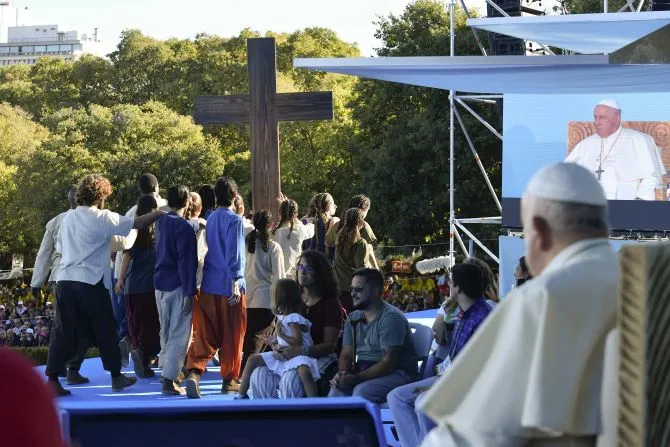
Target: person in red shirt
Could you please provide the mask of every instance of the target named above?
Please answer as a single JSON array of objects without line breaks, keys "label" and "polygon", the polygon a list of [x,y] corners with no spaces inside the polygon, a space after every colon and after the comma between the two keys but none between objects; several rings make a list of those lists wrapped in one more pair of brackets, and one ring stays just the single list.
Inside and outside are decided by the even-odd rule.
[{"label": "person in red shirt", "polygon": [[[32,365],[28,359],[7,348],[0,347],[0,393],[3,397],[3,401],[12,404],[0,406],[0,428],[3,428],[2,444],[9,446],[36,447],[64,447],[59,418],[54,404],[53,393],[34,370]],[[38,420],[38,428],[34,425]]]}]

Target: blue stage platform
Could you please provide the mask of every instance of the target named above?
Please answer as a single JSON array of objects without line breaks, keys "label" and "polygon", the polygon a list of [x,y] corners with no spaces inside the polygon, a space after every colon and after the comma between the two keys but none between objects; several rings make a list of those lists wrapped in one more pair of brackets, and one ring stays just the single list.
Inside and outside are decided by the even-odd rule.
[{"label": "blue stage platform", "polygon": [[[184,396],[168,397],[160,393],[159,374],[153,379],[139,379],[135,385],[121,392],[112,392],[110,374],[103,370],[100,358],[85,360],[80,372],[91,380],[89,384],[65,387],[72,391],[72,395],[56,399],[66,440],[79,447],[98,446],[121,446],[128,447],[154,445],[164,447],[190,445],[231,447],[316,445],[320,447],[335,446],[377,446],[398,445],[389,429],[383,427],[383,419],[390,419],[390,414],[383,418],[377,406],[361,399],[352,398],[334,399],[329,398],[309,399],[236,401],[229,395],[220,394],[221,380],[215,368],[203,375],[201,383],[203,399],[191,400]],[[392,442],[387,441],[384,431],[388,431]],[[39,373],[44,374],[44,367],[38,367]]]},{"label": "blue stage platform", "polygon": [[[388,409],[380,409],[375,405],[363,400],[353,398],[339,399],[311,399],[234,401],[232,394],[220,395],[221,381],[217,368],[211,365],[201,380],[202,399],[192,401],[184,396],[165,396],[161,395],[160,372],[152,379],[139,379],[135,385],[121,392],[112,392],[110,374],[104,370],[99,358],[85,360],[80,372],[91,380],[90,384],[65,387],[72,391],[72,395],[57,400],[65,435],[79,447],[96,446],[122,446],[127,447],[153,445],[164,447],[196,444],[200,447],[211,445],[232,447],[317,445],[321,447],[336,446],[400,446],[391,431],[392,417]],[[435,317],[436,310],[407,314],[410,321],[430,325]],[[43,376],[44,366],[36,368]],[[132,367],[123,371],[133,375]]]}]

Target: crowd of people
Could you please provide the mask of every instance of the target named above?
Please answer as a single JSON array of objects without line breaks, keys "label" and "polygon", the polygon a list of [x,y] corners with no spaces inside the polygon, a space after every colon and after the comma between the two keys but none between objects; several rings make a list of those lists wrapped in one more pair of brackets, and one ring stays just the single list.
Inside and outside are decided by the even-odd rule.
[{"label": "crowd of people", "polygon": [[47,296],[43,305],[38,304],[43,300],[35,300],[26,284],[21,281],[16,282],[12,280],[0,286],[0,346],[28,347],[41,346],[48,346],[50,338],[50,333],[53,322],[54,312],[52,297]]},{"label": "crowd of people", "polygon": [[[60,257],[57,271],[51,273],[55,289],[55,315],[46,374],[57,397],[69,394],[58,379],[67,372],[68,384],[85,383],[76,370],[77,355],[95,340],[115,392],[134,384],[137,378],[120,374],[131,350],[136,377],[154,376],[153,359],[158,358],[163,394],[201,398],[200,379],[209,361],[218,356],[222,393],[233,393],[236,399],[358,396],[378,404],[388,402],[402,447],[447,445],[592,445],[602,430],[600,405],[606,340],[613,329],[616,311],[617,259],[607,240],[607,201],[596,177],[578,165],[559,163],[539,171],[528,185],[521,204],[527,257],[521,259],[516,271],[516,288],[500,303],[496,278],[487,263],[472,257],[454,266],[434,284],[441,300],[432,331],[436,346],[420,370],[410,325],[397,303],[401,289],[385,280],[373,256],[374,234],[364,220],[370,204],[365,196],[356,196],[340,221],[334,216],[336,207],[328,193],[313,198],[308,215],[298,219],[297,204],[282,196],[279,225],[275,225],[269,210],[258,210],[247,220],[236,184],[230,177],[220,177],[212,188],[213,202],[204,186],[197,196],[184,186],[171,187],[162,201],[155,176],[143,175],[139,183],[143,195],[126,216],[104,210],[104,201],[111,193],[111,184],[102,176],[86,175],[73,194],[78,206],[61,216],[59,225],[48,226],[44,239],[54,238],[49,259]],[[405,290],[410,311],[432,300],[428,293]],[[110,268],[112,251],[120,264],[118,272]]]},{"label": "crowd of people", "polygon": [[[213,359],[220,364],[223,392],[239,392],[242,372],[251,357],[251,364],[259,366],[261,351],[272,351],[277,364],[265,356],[262,367],[272,366],[275,372],[302,361],[295,369],[305,378],[306,390],[313,394],[315,384],[307,384],[304,366],[309,365],[314,381],[320,378],[319,370],[333,366],[303,353],[312,350],[334,355],[340,339],[345,316],[354,309],[350,286],[353,273],[365,268],[378,270],[373,248],[377,238],[365,219],[371,200],[361,195],[353,197],[341,220],[335,217],[336,206],[330,193],[317,194],[309,204],[307,214],[300,219],[296,201],[280,196],[280,217],[275,220],[268,209],[245,214],[244,203],[233,179],[222,176],[214,185],[202,185],[196,194],[181,184],[167,189],[167,199],[162,199],[156,177],[146,173],[137,181],[142,196],[124,216],[104,209],[104,204],[113,187],[103,176],[88,175],[68,195],[70,210],[53,218],[47,225],[31,283],[34,294],[45,288],[55,293],[56,312],[46,372],[57,396],[69,394],[57,378],[64,375],[71,386],[89,381],[78,372],[82,354],[94,340],[100,351],[104,367],[112,374],[112,387],[117,391],[133,384],[137,379],[120,373],[132,357],[136,378],[154,377],[153,365],[161,369],[162,393],[170,395],[186,394],[195,398],[200,397],[199,382],[208,362]],[[317,264],[326,265],[333,282],[319,298],[335,297],[327,306],[330,316],[314,315],[300,321],[298,333],[291,331],[282,317],[309,312],[305,281]],[[301,355],[285,351],[300,347]],[[288,306],[278,298],[293,302]],[[111,293],[111,300],[101,298]]]}]

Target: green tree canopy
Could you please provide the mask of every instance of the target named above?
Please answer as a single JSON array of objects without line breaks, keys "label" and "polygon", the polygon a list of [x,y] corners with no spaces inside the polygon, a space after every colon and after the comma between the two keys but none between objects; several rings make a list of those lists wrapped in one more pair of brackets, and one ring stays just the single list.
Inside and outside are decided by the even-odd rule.
[{"label": "green tree canopy", "polygon": [[[158,177],[164,188],[177,184],[184,184],[195,188],[204,182],[212,182],[224,169],[224,160],[215,141],[203,133],[201,127],[194,125],[191,118],[182,116],[157,102],[149,102],[143,105],[118,105],[111,108],[95,105],[85,109],[63,109],[45,117],[43,121],[52,134],[34,153],[30,160],[19,167],[17,175],[25,203],[29,203],[37,210],[40,225],[66,207],[66,196],[68,189],[87,173],[96,172],[108,176],[115,191],[106,206],[124,212],[137,201],[137,179],[143,172],[152,172]],[[39,224],[34,230],[39,234],[42,230]]]},{"label": "green tree canopy", "polygon": [[[376,231],[389,236],[395,242],[416,244],[449,241],[449,100],[447,91],[376,81],[361,81],[351,104],[355,123],[359,125],[353,162],[360,167],[361,190],[369,193],[375,208],[368,217]],[[379,20],[376,36],[382,41],[382,47],[377,50],[380,56],[449,55],[449,15],[442,2],[430,0],[418,0],[409,4],[401,15],[390,15]],[[455,153],[456,211],[458,217],[471,217],[496,214],[497,210],[457,123]],[[466,126],[493,183],[498,190],[501,183],[501,143],[465,111],[460,109]],[[456,55],[476,55],[479,51],[471,31],[465,27],[465,15],[457,9],[456,24]],[[490,106],[472,107],[491,122],[497,121],[495,108]]]}]

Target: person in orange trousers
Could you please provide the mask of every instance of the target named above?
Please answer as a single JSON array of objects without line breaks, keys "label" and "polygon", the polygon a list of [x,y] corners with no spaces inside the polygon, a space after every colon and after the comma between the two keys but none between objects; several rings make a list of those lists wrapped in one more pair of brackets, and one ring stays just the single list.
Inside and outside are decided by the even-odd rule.
[{"label": "person in orange trousers", "polygon": [[244,278],[245,270],[245,244],[242,218],[234,212],[234,202],[239,193],[235,181],[228,177],[220,177],[214,187],[218,208],[207,218],[206,238],[208,249],[204,262],[200,297],[195,304],[195,320],[194,324],[197,329],[187,357],[186,368],[190,373],[184,383],[188,398],[200,398],[200,379],[205,370],[207,364],[220,349],[220,373],[223,380],[221,393],[236,392],[239,388],[243,341],[247,322],[245,293],[246,285]]}]

